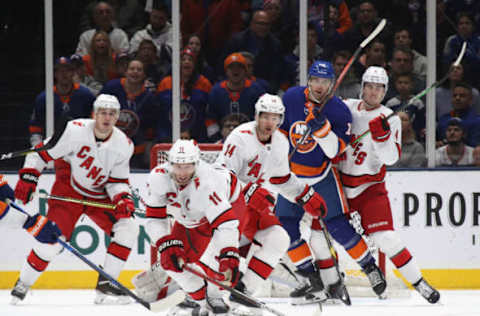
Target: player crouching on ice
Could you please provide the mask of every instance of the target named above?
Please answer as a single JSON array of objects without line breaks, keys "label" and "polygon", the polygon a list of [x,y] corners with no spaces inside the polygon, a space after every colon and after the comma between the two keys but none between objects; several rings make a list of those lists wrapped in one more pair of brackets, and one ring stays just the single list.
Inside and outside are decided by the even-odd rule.
[{"label": "player crouching on ice", "polygon": [[[222,297],[223,294],[218,287],[183,269],[185,263],[204,270],[206,274],[235,286],[239,276],[239,261],[238,242],[239,238],[238,221],[234,208],[245,207],[245,202],[240,193],[240,186],[234,175],[223,169],[217,169],[200,160],[200,150],[193,140],[177,140],[169,151],[169,162],[159,165],[151,171],[147,181],[148,193],[146,199],[147,208],[146,215],[149,220],[146,225],[147,231],[159,254],[159,264],[168,274],[200,307],[196,312],[202,316],[211,314],[218,315],[227,314],[229,310]],[[168,216],[173,216],[173,227]],[[235,201],[232,205],[229,201]]]},{"label": "player crouching on ice", "polygon": [[360,99],[349,99],[345,101],[352,114],[352,134],[357,136],[370,129],[370,136],[366,136],[354,143],[348,148],[339,164],[341,178],[349,204],[351,217],[360,217],[358,225],[364,232],[390,259],[395,266],[425,299],[431,303],[436,303],[440,297],[440,293],[423,279],[419,268],[409,251],[394,229],[391,207],[385,184],[386,166],[395,164],[401,156],[401,122],[398,116],[387,117],[394,112],[381,104],[388,88],[388,77],[386,72],[382,67],[372,66],[363,73]]},{"label": "player crouching on ice", "polygon": [[[138,225],[133,218],[134,204],[128,184],[129,173],[129,161],[133,153],[133,144],[122,131],[114,126],[119,116],[120,106],[116,96],[100,94],[94,102],[94,119],[77,119],[69,122],[57,143],[49,150],[28,154],[23,167],[19,172],[19,180],[15,188],[15,198],[26,204],[32,199],[41,173],[49,161],[55,161],[55,170],[56,176],[51,193],[58,196],[89,200],[116,205],[115,209],[111,210],[56,200],[49,200],[48,218],[56,223],[67,241],[70,239],[76,223],[82,214],[86,214],[111,237],[103,267],[106,273],[117,279],[129,255],[133,244],[138,234]],[[23,300],[30,287],[62,249],[59,243],[53,244],[39,244],[34,246],[21,270],[19,278],[11,294],[17,300]],[[124,304],[132,302],[129,297],[100,275],[96,287],[95,304]]]}]

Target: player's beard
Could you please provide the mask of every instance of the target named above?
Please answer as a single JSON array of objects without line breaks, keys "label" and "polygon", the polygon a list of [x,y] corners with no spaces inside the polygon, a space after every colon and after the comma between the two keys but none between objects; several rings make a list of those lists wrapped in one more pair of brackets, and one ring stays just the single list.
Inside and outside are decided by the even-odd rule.
[{"label": "player's beard", "polygon": [[196,173],[192,173],[192,174],[185,176],[180,177],[183,179],[179,179],[177,175],[173,174],[172,173],[172,178],[177,185],[182,187],[186,186],[190,183],[193,178],[195,174]]}]

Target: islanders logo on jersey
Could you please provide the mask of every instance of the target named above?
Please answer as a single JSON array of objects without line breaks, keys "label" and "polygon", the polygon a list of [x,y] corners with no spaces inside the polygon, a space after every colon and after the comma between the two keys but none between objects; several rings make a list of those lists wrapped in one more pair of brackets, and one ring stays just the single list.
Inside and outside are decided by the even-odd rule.
[{"label": "islanders logo on jersey", "polygon": [[[288,136],[291,143],[293,147],[297,146],[297,143],[301,140],[302,136],[306,133],[308,127],[305,121],[296,121],[291,125]],[[310,135],[304,140],[303,144],[299,145],[297,149],[298,153],[308,153],[315,149],[317,143]]]}]

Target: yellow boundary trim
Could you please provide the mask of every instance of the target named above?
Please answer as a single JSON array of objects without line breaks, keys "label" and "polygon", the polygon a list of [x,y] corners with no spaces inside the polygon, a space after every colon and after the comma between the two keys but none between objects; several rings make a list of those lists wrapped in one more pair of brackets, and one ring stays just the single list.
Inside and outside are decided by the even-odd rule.
[{"label": "yellow boundary trim", "polygon": [[[98,277],[98,273],[94,271],[44,271],[32,288],[37,289],[86,289],[95,287]],[[0,289],[8,289],[13,287],[19,275],[19,271],[0,271]],[[132,278],[141,271],[139,270],[130,270],[126,271],[122,271],[119,278],[119,281],[128,288],[133,288],[131,281]]]},{"label": "yellow boundary trim", "polygon": [[[95,287],[98,277],[98,273],[94,271],[45,271],[39,278],[32,288],[37,289],[86,289]],[[435,287],[442,289],[480,289],[480,269],[426,269],[422,271],[423,276]],[[0,289],[9,289],[13,287],[19,275],[19,271],[0,271]],[[141,270],[129,270],[121,272],[119,280],[122,284],[129,288],[134,288],[130,280]],[[394,274],[402,279],[408,285],[408,283],[400,274],[396,269]]]}]

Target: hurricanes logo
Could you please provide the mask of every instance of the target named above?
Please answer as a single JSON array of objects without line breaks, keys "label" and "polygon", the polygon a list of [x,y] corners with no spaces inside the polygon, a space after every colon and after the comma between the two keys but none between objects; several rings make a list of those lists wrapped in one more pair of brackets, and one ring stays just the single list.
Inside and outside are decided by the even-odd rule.
[{"label": "hurricanes logo", "polygon": [[[307,130],[307,126],[305,121],[295,121],[290,128],[289,135],[289,139],[292,145],[295,147]],[[298,146],[297,151],[300,153],[306,153],[311,152],[315,148],[317,144],[315,140],[310,136],[308,136],[303,143],[303,144]]]}]

